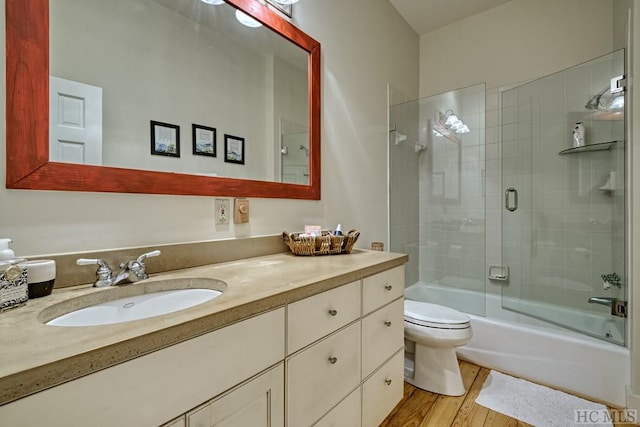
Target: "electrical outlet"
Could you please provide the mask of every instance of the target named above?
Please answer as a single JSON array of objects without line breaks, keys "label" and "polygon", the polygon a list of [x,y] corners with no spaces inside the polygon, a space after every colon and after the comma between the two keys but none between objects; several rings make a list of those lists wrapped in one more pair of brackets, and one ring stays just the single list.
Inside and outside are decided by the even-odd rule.
[{"label": "electrical outlet", "polygon": [[215,224],[218,225],[229,224],[230,207],[230,203],[229,199],[215,199]]},{"label": "electrical outlet", "polygon": [[249,203],[248,199],[234,199],[234,223],[238,224],[245,223],[249,222]]}]

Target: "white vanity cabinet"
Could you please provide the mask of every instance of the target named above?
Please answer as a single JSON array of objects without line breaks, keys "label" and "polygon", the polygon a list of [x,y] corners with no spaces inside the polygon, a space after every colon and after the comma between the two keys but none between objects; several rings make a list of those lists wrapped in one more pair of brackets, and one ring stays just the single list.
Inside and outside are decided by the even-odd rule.
[{"label": "white vanity cabinet", "polygon": [[403,392],[403,314],[404,266],[399,266],[334,288],[241,321],[0,406],[0,426],[29,427],[36,425],[109,427],[114,426],[215,427],[309,427],[376,427],[401,399]]}]

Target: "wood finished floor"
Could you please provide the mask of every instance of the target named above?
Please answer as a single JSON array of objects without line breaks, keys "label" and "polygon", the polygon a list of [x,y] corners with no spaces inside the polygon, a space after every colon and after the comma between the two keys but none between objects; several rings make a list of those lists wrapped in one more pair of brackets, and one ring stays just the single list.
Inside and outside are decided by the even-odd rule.
[{"label": "wood finished floor", "polygon": [[460,367],[466,391],[464,395],[455,397],[451,396],[445,396],[421,390],[407,383],[404,384],[404,394],[403,398],[379,427],[454,427],[523,427],[531,425],[474,403],[488,375],[491,370],[460,360]]}]

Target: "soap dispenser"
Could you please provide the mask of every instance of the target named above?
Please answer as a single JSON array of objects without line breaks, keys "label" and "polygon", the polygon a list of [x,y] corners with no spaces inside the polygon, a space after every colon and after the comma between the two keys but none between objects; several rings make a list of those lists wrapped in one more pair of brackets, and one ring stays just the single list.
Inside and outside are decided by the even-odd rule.
[{"label": "soap dispenser", "polygon": [[27,302],[28,298],[27,264],[25,259],[16,259],[14,251],[9,248],[9,243],[13,240],[6,238],[0,238],[0,312],[23,305]]},{"label": "soap dispenser", "polygon": [[8,238],[0,238],[0,260],[6,260],[13,259],[15,258],[15,254],[13,250],[9,248],[9,243],[13,242],[12,241],[12,240]]}]

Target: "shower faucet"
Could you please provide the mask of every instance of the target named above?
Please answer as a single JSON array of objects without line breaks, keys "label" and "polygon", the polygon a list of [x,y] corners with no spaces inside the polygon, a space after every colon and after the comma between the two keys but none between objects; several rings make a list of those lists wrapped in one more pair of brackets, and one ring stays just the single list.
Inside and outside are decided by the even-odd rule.
[{"label": "shower faucet", "polygon": [[621,278],[614,272],[615,273],[607,274],[602,274],[601,277],[604,283],[604,289],[608,289],[611,285],[616,287],[621,288]]}]

